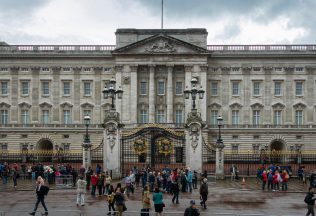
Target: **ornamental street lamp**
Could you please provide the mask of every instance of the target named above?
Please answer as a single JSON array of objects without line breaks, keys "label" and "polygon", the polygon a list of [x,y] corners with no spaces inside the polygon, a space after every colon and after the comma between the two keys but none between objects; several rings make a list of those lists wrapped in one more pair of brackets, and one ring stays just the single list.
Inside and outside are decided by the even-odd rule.
[{"label": "ornamental street lamp", "polygon": [[83,166],[87,169],[90,165],[91,167],[91,156],[90,152],[91,144],[90,138],[88,133],[88,129],[90,122],[91,119],[89,115],[85,115],[84,117],[84,121],[86,128],[86,132],[84,138],[83,145],[82,143],[83,149]]},{"label": "ornamental street lamp", "polygon": [[250,169],[249,165],[250,167],[250,151],[248,148],[248,163],[247,172],[247,176],[249,176]]},{"label": "ornamental street lamp", "polygon": [[221,131],[222,123],[223,119],[222,116],[219,115],[217,118],[217,122],[219,130],[218,137],[216,144],[217,148],[221,148],[220,149],[224,148],[224,144],[222,139],[221,136]]},{"label": "ornamental street lamp", "polygon": [[114,110],[115,110],[114,101],[117,94],[118,99],[121,99],[122,97],[123,91],[120,86],[116,91],[115,87],[116,81],[113,77],[110,81],[109,86],[106,85],[103,90],[102,92],[103,92],[104,99],[106,99],[111,98],[112,100],[111,105],[111,109]]},{"label": "ornamental street lamp", "polygon": [[203,99],[205,91],[202,88],[202,86],[200,86],[200,89],[197,89],[197,84],[198,82],[196,78],[192,78],[191,83],[191,90],[186,87],[186,90],[185,88],[184,93],[185,99],[189,99],[191,94],[192,100],[192,111],[196,111],[196,103],[195,101],[198,94],[199,98],[199,99]]}]

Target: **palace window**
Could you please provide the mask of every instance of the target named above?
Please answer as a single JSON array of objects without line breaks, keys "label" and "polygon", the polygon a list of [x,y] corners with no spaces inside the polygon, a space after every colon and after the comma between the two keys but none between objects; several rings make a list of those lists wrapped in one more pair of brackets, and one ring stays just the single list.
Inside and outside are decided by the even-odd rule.
[{"label": "palace window", "polygon": [[234,96],[238,96],[239,94],[239,82],[234,81],[233,83],[232,81],[232,95]]},{"label": "palace window", "polygon": [[296,96],[302,96],[303,94],[303,82],[301,81],[296,81],[295,86],[295,92]]},{"label": "palace window", "polygon": [[282,82],[280,81],[275,81],[274,84],[274,92],[275,96],[280,96],[282,93],[281,86],[282,88]]},{"label": "palace window", "polygon": [[253,152],[254,153],[258,154],[259,152],[259,145],[257,144],[253,144],[252,148]]},{"label": "palace window", "polygon": [[70,72],[71,70],[71,68],[69,67],[64,67],[63,70],[65,72]]},{"label": "palace window", "polygon": [[303,125],[303,111],[301,110],[296,110],[295,113],[295,124],[299,126],[299,125]]},{"label": "palace window", "polygon": [[281,125],[282,121],[282,111],[280,110],[275,110],[274,112],[273,119],[274,125]]},{"label": "palace window", "polygon": [[42,95],[44,96],[48,96],[50,94],[49,87],[49,82],[47,81],[43,81],[42,84]]},{"label": "palace window", "polygon": [[158,88],[157,90],[158,94],[159,95],[164,95],[165,93],[165,82],[163,81],[158,81],[157,89]]},{"label": "palace window", "polygon": [[49,124],[50,122],[49,110],[42,110],[42,124]]},{"label": "palace window", "polygon": [[182,95],[183,93],[183,83],[181,82],[176,82],[176,90],[175,88],[176,92],[175,90],[176,95]]},{"label": "palace window", "polygon": [[63,81],[63,95],[70,95],[70,82],[69,81],[65,81],[64,83]]},{"label": "palace window", "polygon": [[30,70],[28,69],[30,68],[25,67],[21,68],[21,71],[24,72],[28,72]]},{"label": "palace window", "polygon": [[183,110],[176,110],[175,115],[175,123],[178,124],[182,124],[183,122]]},{"label": "palace window", "polygon": [[141,109],[140,112],[140,120],[139,118],[140,122],[140,123],[144,124],[148,123],[148,111],[145,109]]},{"label": "palace window", "polygon": [[140,95],[147,95],[147,82],[142,81],[141,83],[140,81]]},{"label": "palace window", "polygon": [[47,67],[43,67],[42,70],[44,72],[49,72],[51,70]]},{"label": "palace window", "polygon": [[253,113],[253,125],[255,125],[256,126],[260,124],[260,111],[258,110],[254,110]]},{"label": "palace window", "polygon": [[29,95],[29,82],[28,81],[24,81],[21,83],[22,87],[21,92],[22,96],[25,96]]},{"label": "palace window", "polygon": [[239,147],[237,144],[233,144],[231,147],[233,153],[238,153]]},{"label": "palace window", "polygon": [[63,118],[64,122],[62,123],[67,124],[71,124],[71,110],[63,110]]},{"label": "palace window", "polygon": [[256,81],[257,82],[253,82],[253,95],[255,96],[259,96],[260,94],[260,82]]},{"label": "palace window", "polygon": [[238,125],[239,123],[239,110],[232,110],[232,125]]},{"label": "palace window", "polygon": [[0,124],[8,124],[8,119],[9,117],[8,110],[2,109],[4,110],[0,110]]},{"label": "palace window", "polygon": [[92,91],[91,90],[91,82],[84,82],[84,96],[91,96]]},{"label": "palace window", "polygon": [[218,83],[216,82],[212,82],[211,85],[211,95],[213,96],[217,96],[218,94]]},{"label": "palace window", "polygon": [[7,72],[8,70],[9,69],[5,67],[1,67],[0,70],[0,72]]},{"label": "palace window", "polygon": [[84,72],[90,72],[91,70],[91,68],[89,67],[85,67],[83,68]]},{"label": "palace window", "polygon": [[89,116],[90,118],[90,124],[92,121],[92,111],[87,109],[88,110],[83,110],[83,115],[82,119],[84,119],[84,116]]},{"label": "palace window", "polygon": [[29,124],[29,111],[27,110],[21,110],[21,123],[24,125]]},{"label": "palace window", "polygon": [[157,117],[157,123],[165,123],[165,111],[163,110],[158,110],[157,113],[156,119]]},{"label": "palace window", "polygon": [[217,126],[217,122],[218,112],[217,110],[212,110],[211,113],[211,121],[210,121],[212,126]]},{"label": "palace window", "polygon": [[0,83],[1,85],[1,95],[8,95],[8,91],[9,93],[8,88],[8,81],[3,81]]},{"label": "palace window", "polygon": [[0,151],[7,151],[8,149],[8,144],[6,143],[0,143]]}]

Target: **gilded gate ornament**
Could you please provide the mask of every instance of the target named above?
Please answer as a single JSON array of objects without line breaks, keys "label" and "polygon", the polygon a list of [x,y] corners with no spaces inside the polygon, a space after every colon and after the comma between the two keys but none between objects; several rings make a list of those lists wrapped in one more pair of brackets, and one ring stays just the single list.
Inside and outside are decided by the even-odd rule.
[{"label": "gilded gate ornament", "polygon": [[158,145],[158,149],[159,153],[167,155],[172,153],[173,151],[174,146],[171,140],[167,139],[168,138],[161,137],[156,140],[156,144]]},{"label": "gilded gate ornament", "polygon": [[134,148],[135,152],[139,155],[146,153],[147,147],[147,143],[145,139],[141,138],[136,140],[135,140],[134,144]]}]

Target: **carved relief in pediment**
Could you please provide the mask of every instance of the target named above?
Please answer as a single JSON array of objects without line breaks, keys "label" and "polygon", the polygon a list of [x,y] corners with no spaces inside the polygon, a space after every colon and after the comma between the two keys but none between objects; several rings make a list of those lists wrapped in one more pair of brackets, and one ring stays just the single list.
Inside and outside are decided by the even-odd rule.
[{"label": "carved relief in pediment", "polygon": [[162,38],[157,41],[151,44],[146,47],[146,51],[150,53],[171,53],[176,51],[176,50],[173,45],[172,45],[166,40]]}]

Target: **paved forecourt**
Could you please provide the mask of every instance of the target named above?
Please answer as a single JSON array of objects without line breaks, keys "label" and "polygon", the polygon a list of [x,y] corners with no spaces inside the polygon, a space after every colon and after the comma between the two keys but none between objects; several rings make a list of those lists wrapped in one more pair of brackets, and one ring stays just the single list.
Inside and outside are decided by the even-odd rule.
[{"label": "paved forecourt", "polygon": [[[227,180],[209,184],[209,198],[207,202],[208,210],[203,210],[199,205],[198,207],[203,215],[298,215],[304,215],[306,206],[303,201],[307,186],[295,179],[289,182],[289,192],[262,192],[260,189],[260,184],[257,184],[255,178],[250,178],[243,185],[241,181],[233,182]],[[76,207],[76,191],[73,189],[56,189],[51,185],[51,189],[45,200],[49,210],[49,215],[65,215],[69,216],[76,215],[105,215],[108,211],[106,196],[92,198],[88,193],[86,196],[86,205],[83,207]],[[0,211],[6,212],[6,215],[14,216],[27,215],[33,208],[36,200],[34,190],[34,183],[29,180],[18,181],[18,187],[14,190],[10,181],[6,186],[0,185]],[[197,189],[190,193],[180,193],[180,205],[172,204],[171,200],[172,196],[168,194],[164,194],[164,202],[166,205],[164,212],[170,212],[170,215],[182,215],[185,209],[189,204],[190,200],[193,199],[199,204],[199,194]],[[128,211],[134,211],[135,213],[129,212],[124,215],[139,215],[139,212],[142,207],[141,200],[141,188],[138,188],[126,203]],[[40,204],[39,211],[44,211]]]}]

